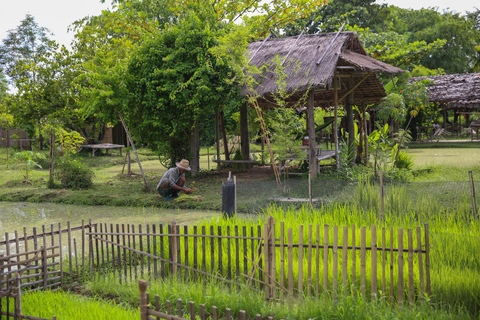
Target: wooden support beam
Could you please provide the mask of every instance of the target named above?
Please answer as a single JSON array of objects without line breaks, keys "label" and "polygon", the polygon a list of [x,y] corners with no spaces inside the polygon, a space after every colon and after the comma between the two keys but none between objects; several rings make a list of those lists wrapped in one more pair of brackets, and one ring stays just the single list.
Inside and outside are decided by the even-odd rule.
[{"label": "wooden support beam", "polygon": [[338,93],[337,78],[337,74],[335,69],[334,74],[334,130],[333,135],[334,133],[335,149],[335,154],[336,164],[337,170],[339,167],[339,155],[338,148],[339,150],[338,139]]},{"label": "wooden support beam", "polygon": [[345,93],[338,101],[342,101],[343,100],[351,93],[362,83],[373,73],[370,72],[358,82]]},{"label": "wooden support beam", "polygon": [[247,105],[246,103],[241,106],[240,107],[240,128],[241,146],[241,150],[243,158],[243,160],[250,160],[250,155],[249,157],[250,151],[249,141],[248,128],[248,112]]},{"label": "wooden support beam", "polygon": [[317,169],[316,146],[315,132],[314,105],[314,91],[312,88],[309,92],[307,104],[307,123],[309,139],[309,171],[311,178],[317,178]]}]

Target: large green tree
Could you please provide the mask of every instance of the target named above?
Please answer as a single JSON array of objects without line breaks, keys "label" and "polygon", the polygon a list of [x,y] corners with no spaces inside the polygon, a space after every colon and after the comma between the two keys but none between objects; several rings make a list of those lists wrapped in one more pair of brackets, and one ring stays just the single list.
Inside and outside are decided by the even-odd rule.
[{"label": "large green tree", "polygon": [[[133,97],[129,108],[123,111],[128,116],[138,138],[149,142],[149,146],[163,154],[168,155],[166,164],[170,165],[182,158],[191,156],[194,161],[198,158],[198,150],[200,122],[214,116],[215,111],[237,107],[240,100],[237,87],[234,83],[235,73],[227,56],[221,53],[219,40],[228,30],[226,25],[212,18],[212,13],[208,9],[204,11],[189,11],[178,24],[171,26],[164,31],[155,33],[154,37],[144,43],[132,57],[129,66],[130,83],[128,87]],[[198,165],[193,162],[193,169],[198,171]]]}]

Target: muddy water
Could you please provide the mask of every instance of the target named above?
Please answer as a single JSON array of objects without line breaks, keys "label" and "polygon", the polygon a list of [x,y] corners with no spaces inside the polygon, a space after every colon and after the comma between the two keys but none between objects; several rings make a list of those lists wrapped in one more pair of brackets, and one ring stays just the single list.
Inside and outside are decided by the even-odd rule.
[{"label": "muddy water", "polygon": [[190,224],[196,221],[211,217],[220,213],[213,211],[200,211],[151,208],[113,207],[101,206],[87,206],[67,205],[48,203],[28,203],[0,202],[0,241],[3,240],[6,232],[11,233],[17,230],[21,232],[25,226],[29,231],[33,227],[39,227],[43,225],[49,226],[52,224],[62,223],[62,226],[66,226],[66,222],[70,220],[72,227],[80,224],[83,218],[87,223],[89,219],[96,223],[123,223],[128,224],[165,223],[169,223],[174,220],[179,224]]}]

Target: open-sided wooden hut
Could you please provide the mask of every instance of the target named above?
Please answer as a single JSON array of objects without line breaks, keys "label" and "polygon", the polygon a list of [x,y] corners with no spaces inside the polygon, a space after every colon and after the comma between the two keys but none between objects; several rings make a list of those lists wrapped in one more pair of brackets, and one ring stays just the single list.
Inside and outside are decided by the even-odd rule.
[{"label": "open-sided wooden hut", "polygon": [[[347,112],[354,105],[378,104],[386,94],[382,84],[375,73],[401,73],[402,69],[384,63],[368,56],[361,44],[356,32],[340,32],[279,38],[270,38],[250,43],[248,47],[250,54],[250,63],[264,70],[261,74],[254,76],[259,84],[251,88],[244,88],[243,95],[254,95],[262,108],[273,108],[277,106],[272,98],[278,91],[278,82],[275,73],[275,58],[283,65],[286,76],[285,83],[285,90],[292,94],[286,99],[287,105],[291,106],[308,93],[307,106],[307,123],[309,136],[315,136],[314,119],[314,107],[335,107],[335,114],[338,105],[346,105]],[[242,154],[246,160],[249,154],[248,131],[246,120],[247,105],[240,109],[241,117]],[[311,139],[309,157],[311,175],[316,177],[317,160],[315,156],[315,139]],[[353,128],[353,111],[349,115],[349,128]],[[335,142],[336,157],[338,162],[338,138]],[[335,136],[338,128],[334,128]]]},{"label": "open-sided wooden hut", "polygon": [[480,73],[472,73],[468,74],[458,74],[418,77],[412,78],[413,81],[431,80],[430,84],[427,89],[430,102],[438,103],[441,108],[445,110],[450,110],[455,109],[463,111],[471,110],[480,108]]}]

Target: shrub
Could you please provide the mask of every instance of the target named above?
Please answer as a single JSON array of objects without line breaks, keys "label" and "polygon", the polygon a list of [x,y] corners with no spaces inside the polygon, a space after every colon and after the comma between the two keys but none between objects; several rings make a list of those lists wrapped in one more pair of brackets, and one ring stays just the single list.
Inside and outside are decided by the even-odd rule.
[{"label": "shrub", "polygon": [[410,170],[412,169],[414,164],[415,156],[407,153],[408,152],[402,151],[400,151],[396,160],[395,165],[398,169],[405,169]]},{"label": "shrub", "polygon": [[93,171],[78,160],[65,157],[59,161],[57,168],[56,175],[56,179],[60,180],[62,187],[68,189],[86,189],[92,186],[93,182]]}]

